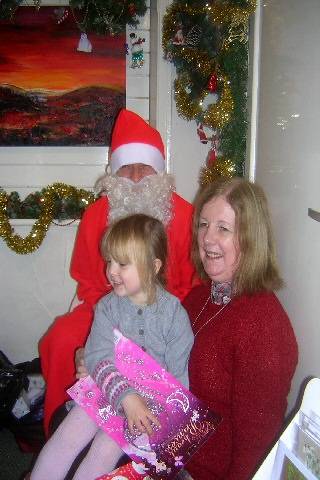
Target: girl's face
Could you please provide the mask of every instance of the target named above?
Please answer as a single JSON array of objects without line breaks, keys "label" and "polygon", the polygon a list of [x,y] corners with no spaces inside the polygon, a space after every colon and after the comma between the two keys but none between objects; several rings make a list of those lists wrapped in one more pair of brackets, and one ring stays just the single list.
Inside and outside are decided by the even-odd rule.
[{"label": "girl's face", "polygon": [[107,261],[107,269],[106,269],[108,278],[116,294],[122,297],[126,296],[134,303],[140,305],[147,303],[147,293],[142,288],[140,278],[136,265],[133,263],[122,264],[110,257]]},{"label": "girl's face", "polygon": [[205,271],[210,278],[215,282],[221,282],[232,281],[235,272],[239,262],[239,250],[235,225],[235,212],[224,197],[216,197],[204,204],[199,217],[198,238],[199,253]]}]

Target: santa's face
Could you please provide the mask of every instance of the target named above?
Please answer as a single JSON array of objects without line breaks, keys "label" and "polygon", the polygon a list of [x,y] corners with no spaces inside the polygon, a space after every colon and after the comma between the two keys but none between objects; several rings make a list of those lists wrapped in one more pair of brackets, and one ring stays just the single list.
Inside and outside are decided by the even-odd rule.
[{"label": "santa's face", "polygon": [[125,165],[120,168],[119,169],[116,173],[116,176],[126,178],[130,180],[135,183],[137,183],[147,176],[153,175],[157,173],[154,169],[154,168],[148,165],[141,163],[135,163],[133,164]]}]

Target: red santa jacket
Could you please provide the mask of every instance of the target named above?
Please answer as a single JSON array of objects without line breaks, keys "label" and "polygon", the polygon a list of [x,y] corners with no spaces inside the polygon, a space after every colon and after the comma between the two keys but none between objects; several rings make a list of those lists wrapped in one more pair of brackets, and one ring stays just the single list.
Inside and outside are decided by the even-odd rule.
[{"label": "red santa jacket", "polygon": [[[104,196],[91,205],[85,212],[79,227],[71,265],[71,275],[78,283],[78,298],[94,306],[101,297],[108,292],[111,288],[107,281],[105,274],[105,264],[100,252],[100,246],[101,238],[108,225],[108,218],[109,206],[108,199]],[[173,192],[172,203],[172,218],[167,230],[169,255],[166,275],[168,291],[182,300],[191,289],[195,272],[190,260],[191,240],[191,230],[193,209],[192,205]]]}]

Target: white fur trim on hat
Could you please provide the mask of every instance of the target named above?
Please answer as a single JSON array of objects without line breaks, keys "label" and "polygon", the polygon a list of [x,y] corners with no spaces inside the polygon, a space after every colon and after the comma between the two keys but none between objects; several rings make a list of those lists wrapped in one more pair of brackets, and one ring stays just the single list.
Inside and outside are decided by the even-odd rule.
[{"label": "white fur trim on hat", "polygon": [[149,144],[145,143],[128,143],[120,146],[113,151],[111,155],[110,163],[111,169],[111,173],[114,174],[124,165],[130,165],[140,163],[153,167],[157,173],[164,171],[165,167],[165,163],[164,158],[162,154],[159,149]]}]

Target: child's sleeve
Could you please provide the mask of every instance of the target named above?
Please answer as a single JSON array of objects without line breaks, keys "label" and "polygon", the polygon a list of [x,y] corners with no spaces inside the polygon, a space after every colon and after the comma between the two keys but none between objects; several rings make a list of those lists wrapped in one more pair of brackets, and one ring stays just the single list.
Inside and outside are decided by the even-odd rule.
[{"label": "child's sleeve", "polygon": [[85,363],[91,376],[98,386],[107,400],[118,414],[124,414],[120,403],[128,393],[136,393],[135,391],[117,369],[114,363],[114,345],[113,330],[116,326],[112,321],[112,317],[110,309],[110,305],[106,302],[104,297],[97,305],[95,312],[94,321],[85,348]]},{"label": "child's sleeve", "polygon": [[188,315],[185,309],[184,309],[179,301],[177,301],[172,316],[172,320],[166,340],[166,348],[165,361],[169,372],[187,388],[189,387],[188,368],[188,363],[190,354],[194,341],[194,337]]}]

